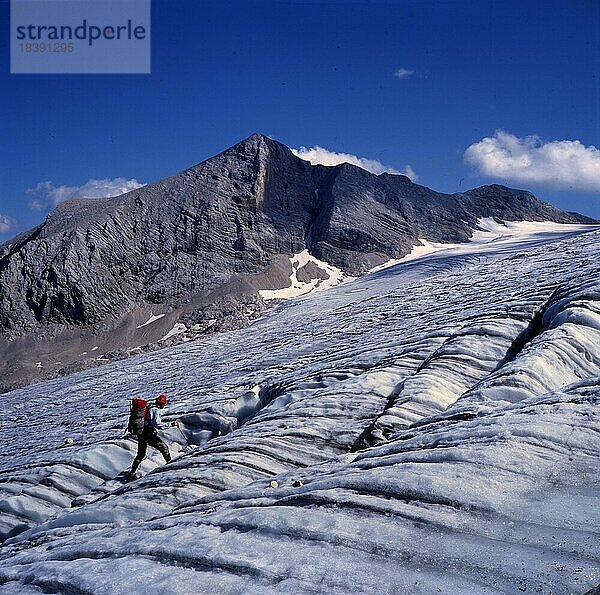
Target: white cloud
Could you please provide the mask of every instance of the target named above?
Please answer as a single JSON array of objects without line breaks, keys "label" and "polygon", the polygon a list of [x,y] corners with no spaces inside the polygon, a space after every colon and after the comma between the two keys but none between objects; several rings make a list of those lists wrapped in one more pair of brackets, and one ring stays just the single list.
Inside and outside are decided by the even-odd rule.
[{"label": "white cloud", "polygon": [[404,68],[400,68],[395,71],[394,75],[396,78],[405,79],[409,78],[410,76],[414,74],[414,71],[409,69]]},{"label": "white cloud", "polygon": [[11,231],[16,223],[15,219],[7,215],[0,214],[0,234],[7,233]]},{"label": "white cloud", "polygon": [[483,174],[508,181],[543,186],[548,188],[600,192],[600,150],[592,145],[587,147],[577,140],[568,140],[544,142],[537,136],[518,137],[498,129],[493,137],[487,137],[467,148],[464,155],[467,162],[476,167]]},{"label": "white cloud", "polygon": [[67,185],[56,186],[50,181],[40,182],[33,188],[29,188],[26,192],[32,197],[29,203],[29,207],[36,210],[42,211],[47,210],[66,200],[78,198],[101,198],[117,196],[144,186],[134,179],[116,178],[114,179],[91,179],[81,186],[65,186]]},{"label": "white cloud", "polygon": [[411,179],[411,181],[415,182],[418,180],[418,176],[411,166],[407,164],[401,173]]},{"label": "white cloud", "polygon": [[343,163],[349,163],[357,166],[377,175],[383,173],[400,174],[408,176],[414,182],[418,181],[418,177],[410,165],[406,165],[402,172],[390,166],[385,165],[378,161],[345,153],[337,153],[316,145],[311,148],[301,147],[298,149],[291,149],[294,154],[300,158],[308,161],[314,165],[334,166]]}]

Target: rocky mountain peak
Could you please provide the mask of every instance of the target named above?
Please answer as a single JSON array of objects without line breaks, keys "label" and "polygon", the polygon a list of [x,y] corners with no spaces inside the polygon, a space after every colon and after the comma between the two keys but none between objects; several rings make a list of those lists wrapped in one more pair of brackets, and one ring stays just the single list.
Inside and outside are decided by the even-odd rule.
[{"label": "rocky mountain peak", "polygon": [[[359,275],[389,259],[405,256],[422,237],[430,241],[455,243],[468,240],[481,217],[495,217],[500,220],[547,220],[561,222],[592,222],[589,218],[563,212],[523,191],[492,185],[453,195],[439,193],[410,181],[406,176],[387,174],[375,175],[348,163],[332,167],[313,165],[295,156],[287,146],[256,132],[243,141],[209,159],[172,176],[114,198],[77,200],[61,203],[42,225],[0,246],[0,356],[10,359],[30,357],[54,373],[76,362],[82,336],[103,344],[103,353],[118,354],[135,346],[162,344],[177,323],[200,333],[244,326],[267,307],[258,290],[274,290],[291,285],[290,257],[308,249],[310,256],[348,275]],[[19,376],[18,366],[4,366],[5,377]],[[143,323],[148,316],[163,316],[149,329]],[[42,356],[39,345],[62,345]],[[312,264],[301,271],[303,280],[315,268]],[[315,280],[326,273],[314,270]]]}]

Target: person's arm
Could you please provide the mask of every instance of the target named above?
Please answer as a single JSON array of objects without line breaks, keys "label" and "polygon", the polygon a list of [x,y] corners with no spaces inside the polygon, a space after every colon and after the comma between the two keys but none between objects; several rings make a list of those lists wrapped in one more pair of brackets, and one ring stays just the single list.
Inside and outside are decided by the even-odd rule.
[{"label": "person's arm", "polygon": [[158,430],[163,430],[173,426],[179,427],[179,423],[176,421],[169,423],[162,423],[159,409],[156,407],[152,407],[150,410],[150,417],[149,424],[153,429]]},{"label": "person's arm", "polygon": [[157,430],[161,430],[167,428],[168,424],[161,423],[160,413],[157,407],[151,407],[150,410],[149,422],[148,424],[152,429]]}]

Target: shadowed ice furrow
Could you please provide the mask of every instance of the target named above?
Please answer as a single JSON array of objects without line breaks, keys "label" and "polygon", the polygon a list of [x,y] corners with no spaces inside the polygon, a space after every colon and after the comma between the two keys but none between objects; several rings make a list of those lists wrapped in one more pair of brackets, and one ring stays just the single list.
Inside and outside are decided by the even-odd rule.
[{"label": "shadowed ice furrow", "polygon": [[514,402],[551,391],[600,373],[600,283],[597,278],[590,280],[573,280],[560,289],[545,312],[540,324],[539,333],[508,363],[466,393],[461,400],[461,405],[468,407],[469,402],[492,402],[497,401]]},{"label": "shadowed ice furrow", "polygon": [[415,373],[399,384],[390,396],[387,408],[380,417],[376,419],[372,427],[357,447],[380,444],[405,427],[422,419],[443,411],[463,394],[498,368],[512,353],[516,345],[522,343],[534,321],[540,318],[548,303],[549,297],[554,294],[552,288],[534,287],[525,290],[522,294],[512,295],[506,302],[493,305],[475,317],[471,317],[428,357]]}]

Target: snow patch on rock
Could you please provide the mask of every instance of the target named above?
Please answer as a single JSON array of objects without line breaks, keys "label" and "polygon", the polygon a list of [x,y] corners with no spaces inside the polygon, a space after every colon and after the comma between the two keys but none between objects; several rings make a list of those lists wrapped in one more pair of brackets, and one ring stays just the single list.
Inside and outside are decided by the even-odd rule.
[{"label": "snow patch on rock", "polygon": [[[345,274],[342,270],[314,257],[306,249],[290,258],[291,267],[290,286],[286,288],[271,290],[259,290],[258,294],[266,300],[281,299],[289,299],[305,295],[314,291],[324,290],[350,281],[355,278]],[[320,272],[317,276],[305,275],[302,277],[310,279],[305,281],[298,278],[301,271],[311,264]]]},{"label": "snow patch on rock", "polygon": [[160,339],[161,342],[169,339],[177,335],[184,334],[188,330],[186,325],[182,323],[176,323],[170,331]]},{"label": "snow patch on rock", "polygon": [[164,317],[166,315],[164,314],[155,315],[151,312],[149,317],[147,321],[145,323],[141,324],[136,327],[138,329],[142,328]]}]

